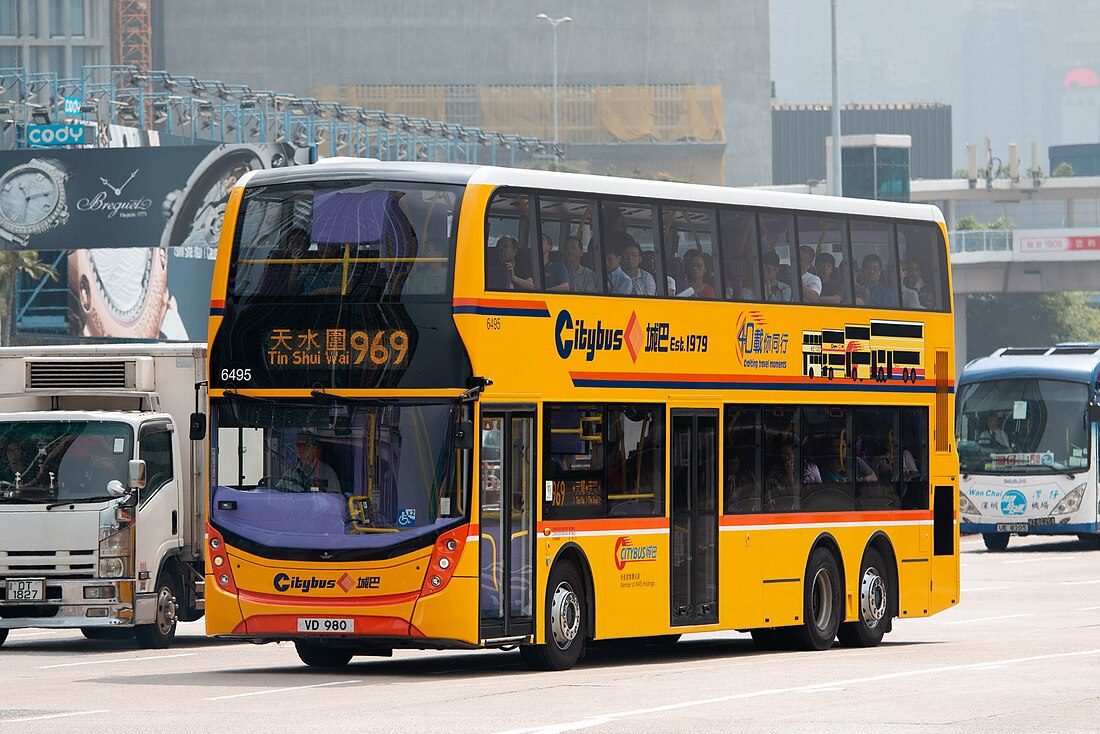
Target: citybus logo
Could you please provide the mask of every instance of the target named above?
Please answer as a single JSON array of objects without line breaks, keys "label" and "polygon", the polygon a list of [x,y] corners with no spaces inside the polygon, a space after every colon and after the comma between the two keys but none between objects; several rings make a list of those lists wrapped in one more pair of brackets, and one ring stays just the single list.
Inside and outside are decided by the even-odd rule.
[{"label": "citybus logo", "polygon": [[618,570],[623,570],[627,563],[636,562],[653,561],[657,560],[658,550],[657,545],[634,546],[630,537],[619,536],[615,544],[615,565]]},{"label": "citybus logo", "polygon": [[584,352],[586,361],[593,361],[597,351],[621,351],[626,344],[632,360],[636,361],[637,355],[643,345],[644,339],[637,317],[632,313],[626,329],[620,329],[605,327],[601,319],[590,325],[582,319],[574,320],[569,311],[562,309],[557,318],[555,332],[556,349],[561,359],[568,359],[574,351]]},{"label": "citybus logo", "polygon": [[280,592],[285,592],[292,589],[301,591],[301,593],[308,593],[314,589],[333,589],[336,585],[336,580],[330,579],[324,579],[313,576],[306,578],[295,576],[290,576],[285,573],[279,573],[273,579],[273,585],[276,590]]}]

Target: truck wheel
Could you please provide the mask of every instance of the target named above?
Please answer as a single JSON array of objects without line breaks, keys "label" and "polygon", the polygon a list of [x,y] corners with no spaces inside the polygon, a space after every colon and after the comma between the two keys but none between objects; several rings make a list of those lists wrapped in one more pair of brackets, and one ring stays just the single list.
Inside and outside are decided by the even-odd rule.
[{"label": "truck wheel", "polygon": [[587,628],[585,593],[581,575],[572,563],[564,561],[554,566],[547,587],[547,595],[543,623],[547,643],[540,645],[520,645],[521,658],[528,667],[538,670],[565,670],[573,667],[583,653]]},{"label": "truck wheel", "polygon": [[347,665],[353,656],[352,651],[323,646],[315,643],[296,641],[295,646],[299,658],[308,666],[322,668],[338,668]]},{"label": "truck wheel", "polygon": [[8,629],[0,629],[0,646],[2,646],[8,635]]},{"label": "truck wheel", "polygon": [[177,615],[179,592],[179,583],[171,572],[163,571],[158,579],[155,621],[151,624],[137,626],[134,631],[138,646],[147,649],[163,649],[169,647],[174,640],[178,620]]},{"label": "truck wheel", "polygon": [[1006,550],[1009,543],[1010,533],[983,533],[983,539],[984,543],[988,550],[998,552]]},{"label": "truck wheel", "polygon": [[860,574],[860,600],[858,620],[841,624],[838,634],[839,641],[846,647],[875,647],[881,642],[889,622],[889,572],[880,553],[874,549],[868,549],[863,561]]}]

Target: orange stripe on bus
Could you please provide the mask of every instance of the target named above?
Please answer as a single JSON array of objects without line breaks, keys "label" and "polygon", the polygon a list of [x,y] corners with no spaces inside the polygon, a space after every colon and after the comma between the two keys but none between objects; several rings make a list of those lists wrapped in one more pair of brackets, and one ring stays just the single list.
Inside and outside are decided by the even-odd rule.
[{"label": "orange stripe on bus", "polygon": [[774,525],[778,526],[809,523],[829,525],[854,522],[879,522],[886,523],[904,521],[929,521],[933,519],[932,511],[874,511],[854,512],[803,513],[770,513],[724,516],[720,518],[720,526],[727,527]]},{"label": "orange stripe on bus", "polygon": [[568,521],[548,521],[540,523],[538,527],[539,533],[548,530],[555,532],[579,532],[601,530],[621,531],[625,533],[633,531],[656,529],[668,529],[669,523],[668,518],[645,518],[627,519],[591,519]]}]

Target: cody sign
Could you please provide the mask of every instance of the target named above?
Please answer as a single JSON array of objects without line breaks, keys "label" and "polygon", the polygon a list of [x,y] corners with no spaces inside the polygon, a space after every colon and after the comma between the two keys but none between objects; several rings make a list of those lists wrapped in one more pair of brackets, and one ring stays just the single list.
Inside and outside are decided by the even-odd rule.
[{"label": "cody sign", "polygon": [[85,145],[86,131],[85,125],[80,124],[50,124],[46,125],[27,125],[27,141],[29,145],[39,147],[78,145]]}]

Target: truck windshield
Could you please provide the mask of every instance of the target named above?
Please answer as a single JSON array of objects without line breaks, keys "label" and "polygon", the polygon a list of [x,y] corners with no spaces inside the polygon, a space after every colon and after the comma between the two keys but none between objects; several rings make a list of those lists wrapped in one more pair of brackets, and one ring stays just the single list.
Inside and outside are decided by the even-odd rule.
[{"label": "truck windshield", "polygon": [[133,430],[125,423],[85,421],[20,421],[0,423],[0,502],[43,503],[104,497],[110,480],[127,481],[127,463],[133,456]]},{"label": "truck windshield", "polygon": [[993,380],[968,384],[962,387],[958,401],[956,430],[961,472],[969,473],[1017,475],[1030,474],[1079,473],[1089,466],[1089,445],[1087,427],[1088,388],[1085,384],[1066,381],[1022,378]]},{"label": "truck windshield", "polygon": [[295,403],[254,400],[222,400],[216,411],[215,484],[212,488],[210,515],[213,525],[243,548],[260,548],[276,557],[321,559],[371,557],[460,523],[466,512],[465,496],[461,490],[459,455],[453,443],[460,407],[454,402],[388,404],[320,401]]}]

